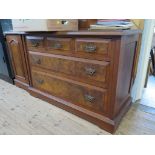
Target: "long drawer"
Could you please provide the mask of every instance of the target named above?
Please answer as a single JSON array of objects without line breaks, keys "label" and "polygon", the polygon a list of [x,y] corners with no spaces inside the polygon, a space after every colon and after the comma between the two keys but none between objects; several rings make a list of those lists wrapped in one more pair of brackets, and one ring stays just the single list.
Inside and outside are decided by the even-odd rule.
[{"label": "long drawer", "polygon": [[67,78],[58,77],[54,75],[43,72],[32,70],[32,77],[33,87],[40,90],[50,94],[54,96],[59,97],[67,101],[82,107],[93,111],[95,112],[99,112],[100,113],[105,112],[105,108],[107,100],[106,90],[104,89],[88,85],[83,85],[82,83],[71,80],[65,79]]},{"label": "long drawer", "polygon": [[94,60],[90,60],[78,58],[69,57],[56,55],[51,54],[47,54],[36,52],[29,52],[30,60],[31,65],[40,68],[46,69],[55,73],[52,74],[57,74],[57,75],[75,80],[90,84],[100,87],[104,88],[108,88],[109,74],[109,62],[104,62]]}]

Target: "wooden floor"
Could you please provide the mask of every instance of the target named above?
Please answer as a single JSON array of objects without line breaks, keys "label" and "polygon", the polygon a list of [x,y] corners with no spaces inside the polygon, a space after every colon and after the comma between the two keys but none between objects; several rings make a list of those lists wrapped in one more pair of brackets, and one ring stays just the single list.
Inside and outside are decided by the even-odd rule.
[{"label": "wooden floor", "polygon": [[[31,96],[25,91],[21,89],[2,80],[0,80],[0,134],[3,135],[32,134],[37,134],[41,135],[56,134],[67,135],[74,134],[79,135],[83,134],[90,135],[98,134],[102,135],[109,134],[109,133],[101,129],[95,125],[67,112],[39,99],[35,98]],[[155,109],[147,109],[147,107],[137,103],[133,104],[131,108],[123,119],[118,129],[115,134],[155,134]]]},{"label": "wooden floor", "polygon": [[155,108],[155,76],[151,75],[150,75],[148,79],[147,87],[145,88],[144,89],[141,102],[140,103],[147,106]]}]

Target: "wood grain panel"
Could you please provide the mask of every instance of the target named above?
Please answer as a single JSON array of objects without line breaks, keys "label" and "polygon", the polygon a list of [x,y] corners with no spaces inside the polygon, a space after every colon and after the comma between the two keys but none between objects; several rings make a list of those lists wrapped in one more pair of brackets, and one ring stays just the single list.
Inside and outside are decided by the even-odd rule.
[{"label": "wood grain panel", "polygon": [[78,20],[76,19],[48,19],[47,22],[47,27],[49,31],[78,31]]},{"label": "wood grain panel", "polygon": [[26,64],[25,60],[25,56],[23,47],[22,43],[21,36],[17,35],[12,35],[5,37],[7,38],[8,48],[9,46],[9,51],[11,58],[12,63],[15,75],[15,78],[23,82],[29,83],[28,82],[28,78]]},{"label": "wood grain panel", "polygon": [[27,48],[28,50],[37,51],[44,51],[45,49],[44,41],[44,37],[40,36],[26,36],[26,40]]},{"label": "wood grain panel", "polygon": [[70,54],[74,51],[74,40],[71,38],[61,38],[51,37],[47,37],[46,40],[46,47],[47,51],[46,52],[50,53],[59,54],[63,55]]},{"label": "wood grain panel", "polygon": [[86,38],[82,39],[84,38],[80,38],[75,40],[75,52],[76,50],[75,54],[78,56],[85,58],[101,60],[109,60],[109,45],[111,40],[109,39],[98,39]]},{"label": "wood grain panel", "polygon": [[104,112],[104,106],[106,103],[106,90],[91,86],[87,85],[81,85],[81,83],[75,82],[71,80],[67,80],[47,73],[35,71],[36,70],[32,70],[32,73],[33,87],[48,93],[57,97],[59,97],[67,101],[71,102],[75,104],[96,112]]},{"label": "wood grain panel", "polygon": [[118,75],[117,86],[116,90],[116,94],[115,111],[115,115],[117,114],[124,104],[125,100],[127,100],[130,96],[131,80],[132,76],[131,78],[133,66],[134,53],[135,54],[136,41],[129,40],[129,38],[127,37],[123,37],[122,40],[122,48],[120,52],[119,61],[118,70],[119,68]]}]

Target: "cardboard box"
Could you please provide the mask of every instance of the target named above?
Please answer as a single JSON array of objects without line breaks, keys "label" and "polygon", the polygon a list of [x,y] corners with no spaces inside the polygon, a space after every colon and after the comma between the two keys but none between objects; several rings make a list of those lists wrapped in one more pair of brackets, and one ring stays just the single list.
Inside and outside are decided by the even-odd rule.
[{"label": "cardboard box", "polygon": [[13,19],[12,21],[13,31],[25,31],[23,32],[32,31],[78,31],[78,20],[74,19]]}]

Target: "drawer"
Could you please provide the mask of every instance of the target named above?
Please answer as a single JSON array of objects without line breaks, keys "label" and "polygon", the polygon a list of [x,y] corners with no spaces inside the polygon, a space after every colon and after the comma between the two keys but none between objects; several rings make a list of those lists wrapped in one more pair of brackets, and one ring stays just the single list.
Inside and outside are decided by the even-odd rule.
[{"label": "drawer", "polygon": [[112,41],[109,39],[89,39],[83,38],[85,39],[81,38],[80,40],[80,38],[75,40],[75,54],[76,56],[90,59],[103,60],[109,60],[110,42]]},{"label": "drawer", "polygon": [[46,42],[46,46],[47,50],[49,53],[60,54],[64,55],[72,53],[72,52],[74,49],[74,40],[71,38],[61,38],[47,37]]},{"label": "drawer", "polygon": [[45,50],[44,41],[44,37],[34,36],[27,36],[26,39],[27,49],[33,51],[41,51]]},{"label": "drawer", "polygon": [[39,72],[35,70],[32,70],[32,77],[33,87],[37,89],[45,92],[52,95],[60,98],[77,105],[90,110],[97,112],[104,112],[105,108],[104,107],[107,100],[106,90],[91,86],[87,85],[82,85],[81,83],[70,80],[66,80],[68,79],[58,77],[44,72]]},{"label": "drawer", "polygon": [[60,76],[61,76],[75,80],[90,84],[100,87],[106,88],[108,87],[109,71],[109,62],[104,62],[92,60],[77,58],[62,56],[50,54],[44,54],[36,52],[31,52],[29,53],[30,57],[30,61],[31,65],[36,66],[39,68],[47,69],[51,71]]},{"label": "drawer", "polygon": [[47,24],[48,30],[53,31],[78,31],[78,20],[76,19],[49,19],[51,20],[47,20]]}]

